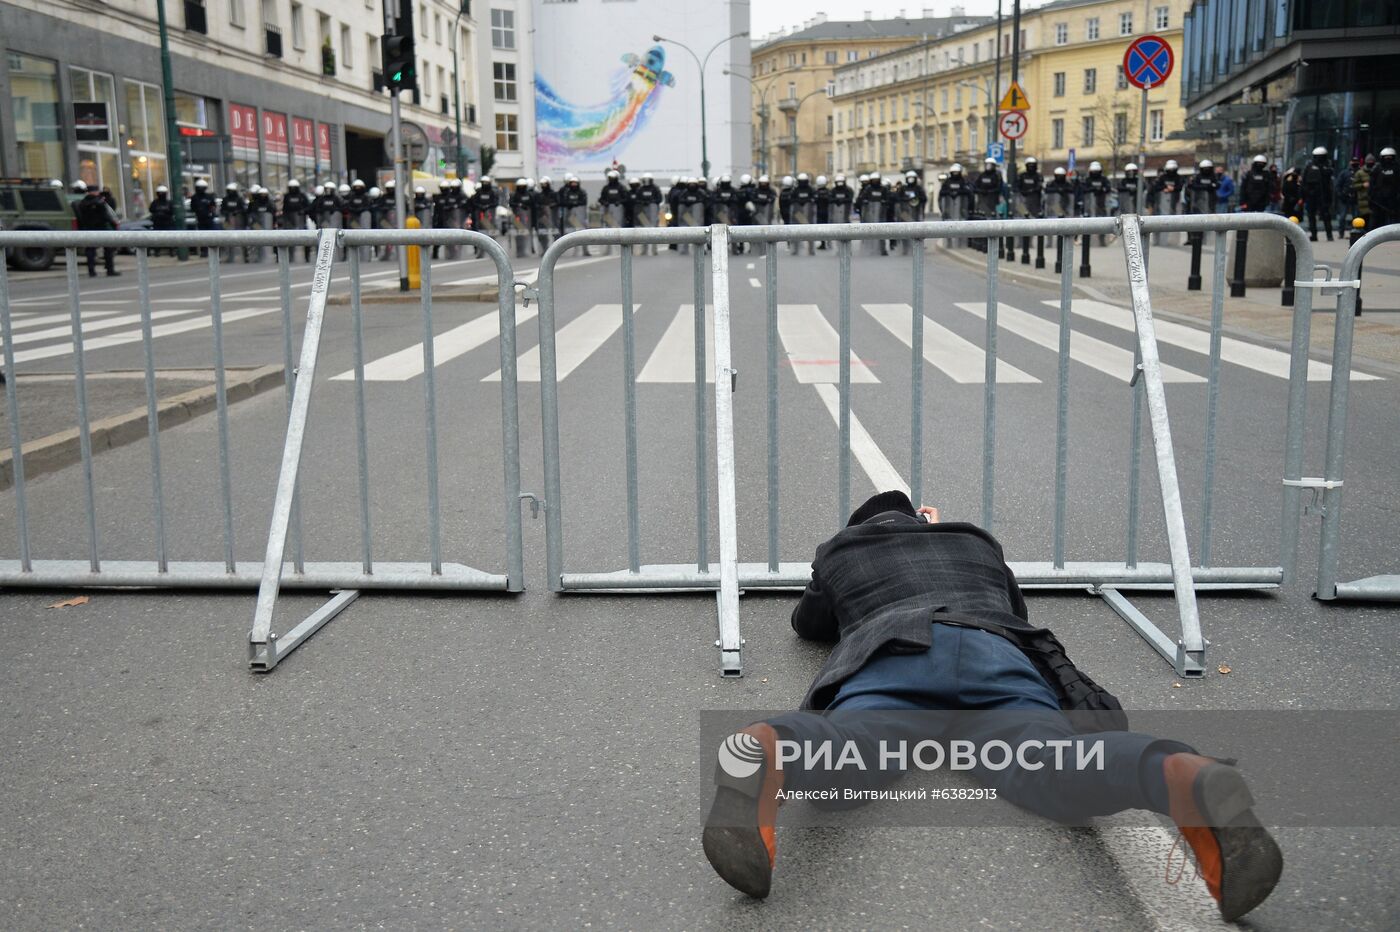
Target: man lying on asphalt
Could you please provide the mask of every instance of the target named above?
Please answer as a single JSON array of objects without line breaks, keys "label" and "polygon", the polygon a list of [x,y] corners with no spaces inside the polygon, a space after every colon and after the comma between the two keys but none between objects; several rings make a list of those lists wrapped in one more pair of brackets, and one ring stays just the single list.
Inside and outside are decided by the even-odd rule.
[{"label": "man lying on asphalt", "polygon": [[[1242,778],[1230,763],[1200,755],[1184,744],[1130,731],[1118,700],[1076,669],[1050,631],[1029,624],[1024,598],[994,536],[969,523],[939,523],[935,508],[915,508],[903,492],[877,494],[854,512],[846,528],[817,548],[811,580],[792,616],[793,629],[805,639],[837,642],[798,711],[749,726],[726,740],[725,746],[759,764],[747,777],[735,777],[726,766],[716,767],[716,793],[703,835],[704,852],[719,875],[733,887],[760,899],[769,893],[776,856],[775,822],[780,799],[801,790],[830,786],[831,772],[778,756],[779,741],[871,747],[878,738],[932,739],[939,724],[978,744],[1001,739],[1041,746],[1043,760],[1023,760],[1003,769],[971,768],[979,782],[1019,806],[1067,825],[1133,808],[1168,814],[1178,826],[1224,919],[1233,921],[1265,900],[1283,869],[1280,849],[1252,813],[1253,800]],[[1050,767],[1051,743],[1084,737],[1087,731],[1103,745],[1102,769]],[[864,785],[883,778],[864,773]]]}]

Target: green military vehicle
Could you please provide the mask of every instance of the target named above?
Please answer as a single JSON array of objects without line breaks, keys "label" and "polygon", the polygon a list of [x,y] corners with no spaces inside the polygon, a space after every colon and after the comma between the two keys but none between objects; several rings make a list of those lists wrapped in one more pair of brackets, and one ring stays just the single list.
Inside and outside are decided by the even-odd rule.
[{"label": "green military vehicle", "polygon": [[[0,230],[9,231],[33,230],[66,231],[74,229],[75,221],[71,197],[63,188],[48,181],[33,179],[7,179],[0,179]],[[26,247],[5,249],[7,264],[12,268],[24,271],[39,271],[49,268],[55,260],[55,250],[47,248]]]}]

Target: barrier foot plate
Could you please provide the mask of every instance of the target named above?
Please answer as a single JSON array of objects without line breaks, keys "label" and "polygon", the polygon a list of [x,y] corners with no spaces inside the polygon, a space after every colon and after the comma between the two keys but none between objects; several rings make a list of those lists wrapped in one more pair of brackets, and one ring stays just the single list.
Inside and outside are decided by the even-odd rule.
[{"label": "barrier foot plate", "polygon": [[719,618],[719,636],[714,643],[721,653],[720,674],[725,678],[742,676],[742,648],[745,642],[739,633],[739,624],[736,604],[730,612],[726,612],[724,596],[722,592],[716,592],[716,601]]},{"label": "barrier foot plate", "polygon": [[1204,641],[1202,649],[1189,651],[1179,642],[1174,642],[1155,625],[1124,596],[1116,589],[1103,588],[1090,591],[1101,596],[1114,611],[1148,643],[1152,648],[1171,664],[1179,677],[1204,677],[1205,648],[1209,643]]},{"label": "barrier foot plate", "polygon": [[284,636],[270,634],[267,643],[250,642],[250,669],[254,672],[270,672],[278,662],[346,608],[358,598],[360,590],[344,590],[336,593],[324,604]]},{"label": "barrier foot plate", "polygon": [[1369,577],[1351,582],[1339,583],[1335,586],[1337,599],[1343,599],[1367,601],[1400,601],[1400,575],[1389,574]]}]

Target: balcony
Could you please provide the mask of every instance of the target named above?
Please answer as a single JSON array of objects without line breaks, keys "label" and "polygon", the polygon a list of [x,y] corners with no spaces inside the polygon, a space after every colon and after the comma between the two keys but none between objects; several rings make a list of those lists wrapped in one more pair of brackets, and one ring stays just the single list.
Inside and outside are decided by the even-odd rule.
[{"label": "balcony", "polygon": [[283,58],[283,43],[281,30],[278,26],[271,24],[265,24],[264,28],[265,40],[265,53],[266,57]]},{"label": "balcony", "polygon": [[780,98],[777,103],[778,108],[785,113],[794,112],[798,109],[801,99],[791,95],[790,97]]},{"label": "balcony", "polygon": [[794,148],[799,145],[799,141],[797,135],[782,136],[777,138],[776,143],[780,148]]},{"label": "balcony", "polygon": [[207,35],[207,15],[202,0],[185,0],[184,7],[185,27],[186,31]]}]

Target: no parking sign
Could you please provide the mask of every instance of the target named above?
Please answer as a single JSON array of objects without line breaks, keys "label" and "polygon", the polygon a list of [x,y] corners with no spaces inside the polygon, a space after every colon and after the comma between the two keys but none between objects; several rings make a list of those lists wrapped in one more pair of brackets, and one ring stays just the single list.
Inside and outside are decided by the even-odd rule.
[{"label": "no parking sign", "polygon": [[1174,67],[1174,54],[1169,43],[1164,38],[1154,35],[1147,35],[1134,40],[1126,50],[1123,62],[1123,66],[1126,78],[1132,85],[1141,89],[1148,89],[1159,86],[1167,80]]}]

